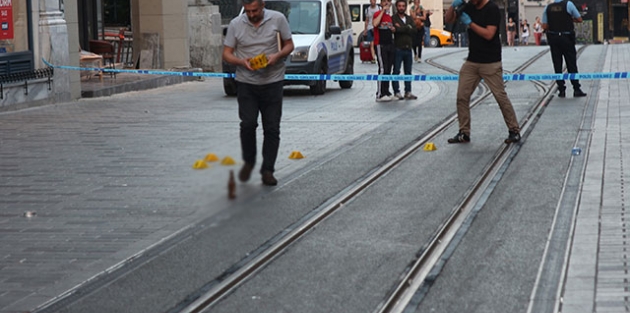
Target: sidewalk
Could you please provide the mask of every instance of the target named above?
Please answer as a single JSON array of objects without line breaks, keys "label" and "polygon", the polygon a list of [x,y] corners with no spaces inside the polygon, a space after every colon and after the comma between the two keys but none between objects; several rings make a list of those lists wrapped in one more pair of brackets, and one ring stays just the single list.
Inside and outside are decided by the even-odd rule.
[{"label": "sidewalk", "polygon": [[180,83],[197,79],[193,77],[148,75],[128,73],[117,73],[115,76],[105,73],[102,80],[97,76],[86,78],[81,78],[81,96],[84,98],[91,98],[109,96],[116,94],[132,91],[146,90]]},{"label": "sidewalk", "polygon": [[[562,312],[590,313],[595,312],[628,312],[630,307],[630,278],[628,256],[630,252],[630,242],[628,238],[627,208],[628,198],[625,182],[630,180],[630,171],[625,170],[625,164],[630,164],[630,82],[626,80],[602,80],[595,109],[595,119],[593,125],[590,146],[586,168],[577,210],[577,214],[562,304],[560,308]],[[630,72],[630,44],[609,45],[603,72]]]}]

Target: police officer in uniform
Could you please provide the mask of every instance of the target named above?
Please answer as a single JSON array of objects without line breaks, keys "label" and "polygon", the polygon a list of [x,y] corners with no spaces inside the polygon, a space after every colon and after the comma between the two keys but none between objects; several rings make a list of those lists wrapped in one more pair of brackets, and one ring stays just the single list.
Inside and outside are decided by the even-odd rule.
[{"label": "police officer in uniform", "polygon": [[[572,2],[568,0],[554,0],[554,3],[548,4],[545,8],[542,19],[543,27],[546,31],[546,34],[550,50],[555,73],[562,73],[563,63],[563,57],[565,61],[568,73],[578,73],[575,44],[576,44],[576,38],[574,28],[574,22],[581,23],[582,19],[580,13]],[[578,80],[571,80],[574,91],[574,97],[583,97],[587,95],[580,88],[580,84]],[[559,97],[563,98],[567,95],[565,92],[566,88],[564,80],[557,80]]]}]

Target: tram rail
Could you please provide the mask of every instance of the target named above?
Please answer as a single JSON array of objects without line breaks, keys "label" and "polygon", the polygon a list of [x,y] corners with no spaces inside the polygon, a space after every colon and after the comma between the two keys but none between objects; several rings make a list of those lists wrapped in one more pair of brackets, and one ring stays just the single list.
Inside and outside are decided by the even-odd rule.
[{"label": "tram rail", "polygon": [[[282,238],[269,245],[263,245],[259,250],[265,250],[246,262],[235,271],[227,271],[192,294],[178,306],[171,309],[169,313],[182,312],[204,312],[237,288],[307,234],[316,226],[341,209],[349,202],[378,181],[381,177],[394,170],[402,163],[426,144],[453,124],[456,120],[456,114],[450,114],[392,157],[384,164],[372,170],[358,182],[350,186],[343,192],[331,198],[319,208],[313,210],[316,214],[309,215],[305,222],[285,233],[281,233],[277,236]],[[495,154],[491,163],[487,165],[480,177],[464,196],[460,204],[452,210],[451,216],[438,227],[439,231],[421,248],[422,256],[403,272],[405,277],[396,285],[383,303],[377,308],[377,312],[396,312],[405,308],[428,272],[435,266],[445,248],[461,228],[461,223],[474,212],[475,206],[483,197],[484,193],[492,191],[488,188],[519,150],[520,144],[505,146],[504,144]],[[544,109],[545,105],[553,95],[554,88],[542,82],[532,81],[544,93],[522,120],[522,136],[525,141]],[[492,95],[482,82],[480,86],[482,90],[471,103],[471,107],[475,107]],[[546,53],[539,53],[513,72],[518,72],[525,69]],[[432,59],[425,62],[453,73],[457,71],[440,65]],[[439,57],[444,57],[450,54],[444,54]]]},{"label": "tram rail", "polygon": [[[239,286],[272,261],[290,246],[298,241],[312,229],[339,210],[385,175],[394,170],[403,162],[455,122],[457,118],[456,114],[451,114],[390,159],[344,192],[329,200],[327,204],[315,210],[317,213],[285,235],[246,264],[220,281],[214,281],[201,288],[204,292],[188,298],[195,299],[173,309],[168,313],[192,313],[205,312]],[[413,265],[409,267],[404,277],[375,312],[402,312],[408,304],[411,298],[439,259],[446,248],[460,230],[464,221],[470,216],[475,206],[490,189],[490,185],[496,178],[502,167],[509,163],[516,154],[519,145],[504,145],[496,152],[492,162],[488,164],[479,178],[464,196],[461,202],[438,228],[435,234],[424,247]],[[553,95],[551,94],[552,88],[538,82],[532,82],[545,92],[528,113],[522,126],[523,141],[536,121],[535,117],[540,115],[545,105]],[[471,103],[471,108],[475,107],[491,96],[490,90],[482,83],[482,91]],[[533,57],[517,68],[515,72],[522,71],[546,54],[546,50]],[[452,73],[459,71],[438,64],[434,58],[426,61],[430,65]],[[438,57],[445,57],[447,53]]]}]

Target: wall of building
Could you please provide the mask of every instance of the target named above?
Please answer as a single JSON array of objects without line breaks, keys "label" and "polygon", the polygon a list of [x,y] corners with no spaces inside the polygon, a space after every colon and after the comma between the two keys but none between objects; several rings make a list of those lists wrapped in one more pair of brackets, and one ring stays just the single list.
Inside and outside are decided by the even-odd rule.
[{"label": "wall of building", "polygon": [[[444,29],[444,15],[448,6],[441,0],[421,0],[420,3],[425,10],[429,10],[433,13],[430,17],[431,23],[431,28],[438,29]],[[379,1],[376,2],[379,3]]]},{"label": "wall of building", "polygon": [[[64,14],[67,27],[68,39],[68,46],[69,56],[68,65],[77,67],[80,66],[80,51],[81,49],[79,41],[79,22],[78,15],[77,0],[64,0]],[[74,70],[73,73],[69,73],[70,77],[70,87],[71,99],[77,99],[81,97],[81,88],[80,73]]]},{"label": "wall of building", "polygon": [[[66,14],[60,10],[59,0],[41,0],[32,2],[30,14],[31,18],[31,29],[33,41],[32,51],[35,70],[48,67],[43,63],[42,58],[53,64],[62,65],[78,64],[78,56],[75,63],[71,63],[71,56],[69,42],[69,31],[76,32],[77,28],[74,26],[69,28],[66,21]],[[53,79],[40,78],[14,82],[3,85],[3,93],[0,102],[0,111],[11,110],[51,103],[65,102],[79,98],[80,94],[79,81],[79,73],[71,71],[55,69]],[[67,15],[72,20],[76,20],[76,13]],[[66,0],[67,6],[72,7],[72,0]],[[72,57],[78,55],[78,51],[72,53]]]},{"label": "wall of building", "polygon": [[188,67],[190,64],[190,60],[188,32],[188,1],[160,0],[132,0],[132,24],[134,41],[133,46],[134,60],[140,60],[143,54],[151,56],[150,68],[161,68],[166,69],[180,67]]},{"label": "wall of building", "polygon": [[219,7],[208,2],[203,2],[199,0],[189,0],[188,17],[189,29],[190,55],[190,65],[194,68],[200,68],[204,71],[211,72],[220,72],[222,69],[221,65],[222,55],[222,21]]}]

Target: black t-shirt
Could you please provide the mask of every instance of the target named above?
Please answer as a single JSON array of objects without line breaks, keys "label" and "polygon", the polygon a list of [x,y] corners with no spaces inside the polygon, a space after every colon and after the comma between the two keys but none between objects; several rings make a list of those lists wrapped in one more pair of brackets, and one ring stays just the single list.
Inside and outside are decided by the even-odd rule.
[{"label": "black t-shirt", "polygon": [[483,38],[470,29],[468,29],[469,43],[469,50],[468,61],[479,63],[492,63],[501,61],[501,57],[502,49],[499,37],[499,28],[501,17],[500,11],[497,5],[491,1],[489,1],[482,8],[478,10],[469,1],[466,5],[463,11],[469,15],[474,23],[482,27],[486,27],[489,25],[493,25],[497,27],[497,30],[493,38],[489,41]]}]

